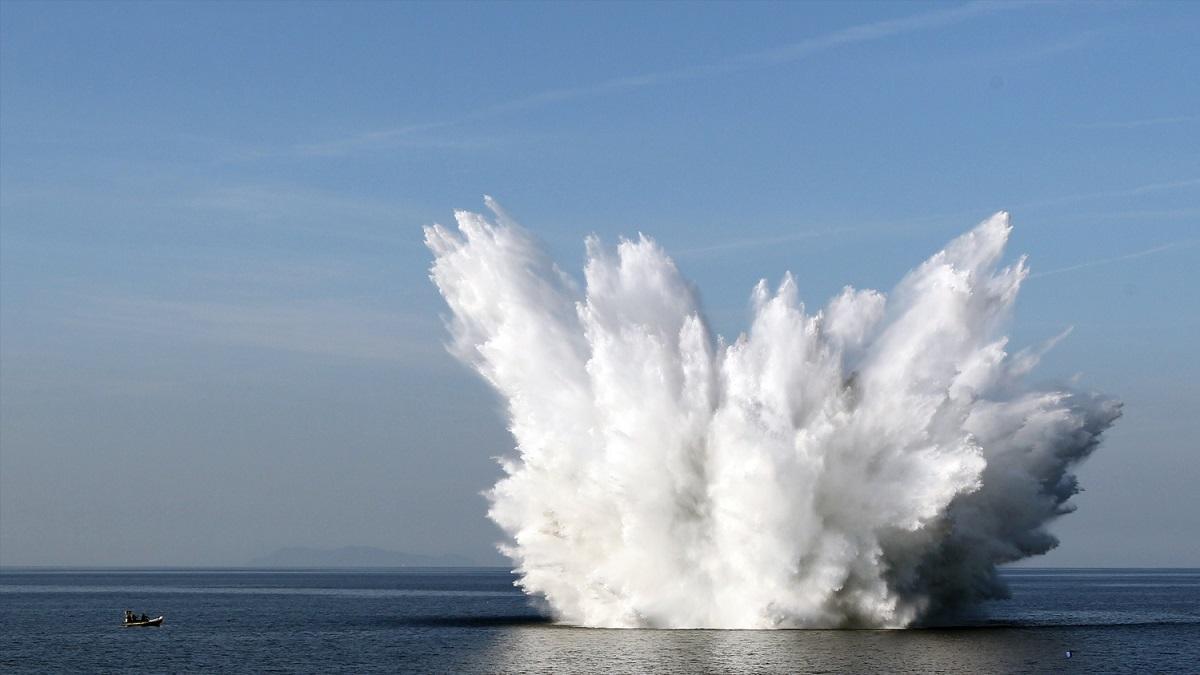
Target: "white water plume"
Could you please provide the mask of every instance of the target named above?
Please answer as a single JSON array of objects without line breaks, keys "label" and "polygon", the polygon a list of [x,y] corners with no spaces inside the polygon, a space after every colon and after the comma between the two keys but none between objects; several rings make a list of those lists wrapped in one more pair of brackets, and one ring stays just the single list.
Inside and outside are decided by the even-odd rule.
[{"label": "white water plume", "polygon": [[1033,390],[1022,383],[1044,349],[1008,353],[1002,330],[1026,273],[1024,259],[999,267],[1010,230],[1008,214],[999,212],[907,274],[890,295],[847,288],[820,311],[808,314],[790,273],[775,290],[761,281],[752,293],[754,315],[749,331],[730,344],[709,332],[693,289],[663,250],[648,237],[620,242],[614,253],[590,237],[583,289],[548,260],[531,237],[488,200],[497,220],[457,211],[458,232],[436,225],[425,229],[426,242],[436,257],[431,275],[452,311],[453,352],[480,373],[506,400],[519,455],[501,461],[506,475],[490,492],[490,515],[512,538],[506,547],[526,592],[544,598],[559,620],[584,626],[685,628],[904,627],[945,610],[1005,593],[994,566],[1045,552],[1058,543],[1044,525],[1073,508],[1067,500],[1079,490],[1069,468],[1091,452],[1121,411],[1118,401],[1065,390]]}]

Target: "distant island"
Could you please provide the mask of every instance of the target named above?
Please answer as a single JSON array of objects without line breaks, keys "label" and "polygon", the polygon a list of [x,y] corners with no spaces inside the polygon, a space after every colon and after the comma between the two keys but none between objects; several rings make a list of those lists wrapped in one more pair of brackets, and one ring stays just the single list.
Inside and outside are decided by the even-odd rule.
[{"label": "distant island", "polygon": [[255,567],[439,567],[472,566],[479,564],[462,556],[450,554],[432,555],[407,553],[365,546],[348,546],[334,549],[325,549],[305,547],[284,547],[264,556],[253,559],[248,565]]}]

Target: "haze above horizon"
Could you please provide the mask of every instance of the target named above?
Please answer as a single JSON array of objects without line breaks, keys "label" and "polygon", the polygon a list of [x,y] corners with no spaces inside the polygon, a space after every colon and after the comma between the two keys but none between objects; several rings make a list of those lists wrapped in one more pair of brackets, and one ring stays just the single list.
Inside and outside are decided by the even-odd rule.
[{"label": "haze above horizon", "polygon": [[358,545],[503,564],[482,495],[501,473],[493,458],[512,452],[497,398],[445,352],[444,305],[430,281],[420,226],[452,220],[452,209],[479,210],[490,193],[578,278],[584,237],[593,232],[609,245],[643,231],[661,243],[700,290],[715,331],[731,339],[745,328],[752,285],[793,272],[804,301],[817,308],[847,285],[888,291],[907,270],[999,208],[1013,213],[1012,252],[1030,254],[1030,270],[1011,330],[1013,351],[1074,328],[1036,372],[1120,397],[1126,414],[1080,471],[1079,510],[1055,523],[1062,546],[1026,566],[1199,567],[1200,396],[1200,91],[1196,4],[838,3],[766,4],[66,4],[0,3],[0,565],[235,565],[276,548]]}]

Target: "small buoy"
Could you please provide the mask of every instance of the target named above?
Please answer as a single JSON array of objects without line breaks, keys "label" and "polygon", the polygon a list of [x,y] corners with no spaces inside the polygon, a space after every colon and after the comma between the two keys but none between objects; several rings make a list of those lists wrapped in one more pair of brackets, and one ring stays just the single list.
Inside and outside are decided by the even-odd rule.
[{"label": "small buoy", "polygon": [[1065,653],[1065,657],[1068,659],[1072,658],[1072,651],[1070,650],[1066,650]]}]

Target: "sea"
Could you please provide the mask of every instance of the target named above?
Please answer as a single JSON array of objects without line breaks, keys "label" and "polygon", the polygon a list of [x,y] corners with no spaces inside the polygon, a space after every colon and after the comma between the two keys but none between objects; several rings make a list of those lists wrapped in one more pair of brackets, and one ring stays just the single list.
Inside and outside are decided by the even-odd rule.
[{"label": "sea", "polygon": [[[667,630],[595,629],[558,625],[514,586],[514,575],[503,569],[272,570],[254,569],[4,569],[0,569],[0,672],[80,672],[640,673],[1200,673],[1200,569],[1013,569],[1003,572],[1012,589],[1011,599],[987,603],[971,614],[939,626],[900,630]],[[124,628],[123,610],[167,617],[160,628]]]}]

